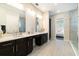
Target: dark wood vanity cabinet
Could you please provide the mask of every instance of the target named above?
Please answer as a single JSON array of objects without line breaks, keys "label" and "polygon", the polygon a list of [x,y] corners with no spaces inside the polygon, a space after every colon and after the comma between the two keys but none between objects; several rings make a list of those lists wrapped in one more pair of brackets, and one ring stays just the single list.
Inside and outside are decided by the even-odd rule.
[{"label": "dark wood vanity cabinet", "polygon": [[16,40],[16,56],[21,56],[28,55],[31,51],[32,53],[33,47],[33,40],[30,36],[29,38],[23,38]]},{"label": "dark wood vanity cabinet", "polygon": [[12,41],[8,41],[10,42],[6,42],[0,43],[0,56],[14,56],[15,54],[15,44],[14,43],[16,42]]},{"label": "dark wood vanity cabinet", "polygon": [[16,51],[16,55],[18,56],[22,55],[26,55],[26,51],[28,47],[27,40],[23,39],[23,38],[16,40],[16,47],[15,45]]},{"label": "dark wood vanity cabinet", "polygon": [[20,38],[17,39],[12,41],[8,41],[0,43],[0,56],[23,56],[27,55],[32,52],[33,48],[33,38],[35,38],[35,41],[36,45],[41,45],[45,43],[46,41],[47,43],[48,35],[46,32],[45,34],[41,34],[28,37]]},{"label": "dark wood vanity cabinet", "polygon": [[0,56],[23,56],[27,55],[32,52],[33,48],[33,41],[32,37],[27,37],[29,38],[21,38],[14,41],[12,41],[4,42],[0,43]]},{"label": "dark wood vanity cabinet", "polygon": [[46,41],[47,43],[48,38],[48,34],[47,33],[45,34],[38,35],[35,37],[35,41],[36,45],[40,45],[39,46],[45,43]]}]

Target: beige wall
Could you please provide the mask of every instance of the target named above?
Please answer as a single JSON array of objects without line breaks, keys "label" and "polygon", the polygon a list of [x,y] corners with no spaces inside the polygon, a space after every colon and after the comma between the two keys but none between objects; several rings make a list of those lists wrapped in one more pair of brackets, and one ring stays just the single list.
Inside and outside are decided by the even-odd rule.
[{"label": "beige wall", "polygon": [[[69,40],[69,33],[70,31],[69,31],[69,27],[70,25],[69,24],[70,17],[69,14],[66,12],[66,13],[60,13],[60,14],[57,14],[52,17],[52,23],[53,23],[53,20],[55,22],[55,20],[60,19],[60,18],[64,18],[65,21],[65,26],[64,26],[64,40],[67,41]],[[55,31],[55,27],[54,28],[52,32],[54,33],[52,35],[56,37],[56,34],[55,34],[56,31]],[[54,24],[51,25],[56,26]],[[53,27],[52,28],[53,28]],[[53,31],[54,31],[54,32]],[[55,35],[54,34],[55,34]]]},{"label": "beige wall", "polygon": [[49,12],[45,12],[44,14],[43,12],[43,20],[42,18],[43,26],[42,24],[44,31],[48,33],[48,42],[49,40]]},{"label": "beige wall", "polygon": [[54,17],[51,17],[51,36],[52,40],[56,39],[55,34],[55,22]]},{"label": "beige wall", "polygon": [[43,13],[43,18],[42,23],[43,21],[43,27],[46,32],[49,32],[49,14],[50,13],[47,12]]}]

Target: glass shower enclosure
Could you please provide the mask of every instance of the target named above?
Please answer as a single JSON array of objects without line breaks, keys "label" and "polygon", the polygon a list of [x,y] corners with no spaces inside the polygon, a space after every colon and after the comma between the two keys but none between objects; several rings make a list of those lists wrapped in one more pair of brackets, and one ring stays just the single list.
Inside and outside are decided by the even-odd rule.
[{"label": "glass shower enclosure", "polygon": [[78,33],[77,35],[78,29],[78,15],[77,17],[78,13],[78,10],[76,9],[70,12],[71,17],[70,22],[70,40],[76,52],[78,52]]}]

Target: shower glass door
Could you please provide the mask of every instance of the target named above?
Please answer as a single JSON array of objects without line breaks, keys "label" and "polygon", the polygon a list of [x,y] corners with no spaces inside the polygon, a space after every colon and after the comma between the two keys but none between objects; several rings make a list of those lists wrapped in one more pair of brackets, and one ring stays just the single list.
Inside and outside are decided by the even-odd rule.
[{"label": "shower glass door", "polygon": [[77,10],[75,10],[70,13],[71,15],[70,28],[70,38],[71,42],[73,45],[76,51],[78,50],[78,34],[77,36],[78,28],[78,19],[77,14]]}]

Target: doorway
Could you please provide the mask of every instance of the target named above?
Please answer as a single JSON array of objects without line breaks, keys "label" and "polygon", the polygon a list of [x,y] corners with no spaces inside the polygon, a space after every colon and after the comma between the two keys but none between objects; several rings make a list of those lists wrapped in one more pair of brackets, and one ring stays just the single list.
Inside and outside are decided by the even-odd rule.
[{"label": "doorway", "polygon": [[51,18],[49,18],[49,40],[51,40]]},{"label": "doorway", "polygon": [[55,23],[56,25],[55,24],[56,32],[55,30],[56,34],[56,39],[59,40],[64,40],[64,25],[65,21],[64,23],[64,18],[59,18],[61,19],[57,19]]}]

